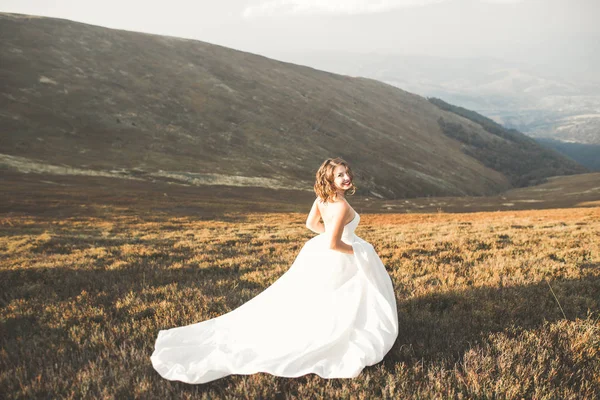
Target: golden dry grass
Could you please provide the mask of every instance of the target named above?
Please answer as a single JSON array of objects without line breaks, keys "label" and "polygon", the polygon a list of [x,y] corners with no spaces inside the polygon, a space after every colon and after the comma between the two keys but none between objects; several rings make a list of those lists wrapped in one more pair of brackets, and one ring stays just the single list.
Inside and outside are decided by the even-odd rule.
[{"label": "golden dry grass", "polygon": [[289,268],[304,242],[314,235],[304,227],[305,214],[234,214],[202,221],[187,216],[108,214],[97,217],[77,216],[63,219],[46,216],[4,215],[0,226],[0,392],[4,398],[275,398],[596,398],[600,396],[600,207],[550,210],[461,214],[413,214],[363,215],[356,233],[375,246],[392,278],[397,294],[400,328],[398,341],[382,363],[365,369],[359,377],[349,380],[327,380],[311,375],[291,380],[263,374],[229,377],[204,385],[189,385],[163,380],[153,369],[149,360],[158,331],[215,317],[236,308],[265,289]]}]

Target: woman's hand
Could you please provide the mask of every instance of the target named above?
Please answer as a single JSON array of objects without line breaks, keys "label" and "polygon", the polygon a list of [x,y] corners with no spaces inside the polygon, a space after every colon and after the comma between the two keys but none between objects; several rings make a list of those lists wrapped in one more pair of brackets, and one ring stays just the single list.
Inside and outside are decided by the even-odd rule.
[{"label": "woman's hand", "polygon": [[330,204],[333,217],[331,222],[332,226],[331,236],[329,245],[330,249],[353,255],[354,251],[352,246],[343,242],[341,238],[345,226],[344,222],[347,214],[352,212],[350,207],[347,202],[344,201]]}]

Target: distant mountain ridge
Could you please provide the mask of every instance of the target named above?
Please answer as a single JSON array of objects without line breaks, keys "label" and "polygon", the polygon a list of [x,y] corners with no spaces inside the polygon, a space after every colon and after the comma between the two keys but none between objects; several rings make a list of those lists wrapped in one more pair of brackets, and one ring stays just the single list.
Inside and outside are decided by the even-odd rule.
[{"label": "distant mountain ridge", "polygon": [[[423,196],[485,195],[497,193],[514,186],[514,177],[463,151],[464,143],[444,133],[438,121],[461,126],[488,143],[491,134],[480,125],[454,113],[440,109],[422,97],[371,79],[342,76],[197,41],[110,29],[57,19],[0,13],[0,121],[3,131],[0,141],[0,164],[13,169],[29,160],[38,168],[64,166],[82,171],[105,171],[138,179],[160,179],[192,184],[234,184],[311,190],[315,170],[326,157],[342,156],[352,163],[360,194],[390,199]],[[552,155],[553,167],[539,172],[535,179],[551,176],[560,170],[562,174],[580,173],[586,170],[560,155]]]},{"label": "distant mountain ridge", "polygon": [[[600,144],[600,74],[596,73],[593,80],[591,74],[578,75],[572,72],[568,74],[558,74],[554,64],[543,64],[543,69],[530,66],[487,57],[460,58],[432,56],[371,53],[367,54],[346,52],[316,52],[283,52],[277,55],[280,59],[295,62],[299,61],[323,70],[355,76],[362,76],[382,81],[423,96],[440,98],[447,102],[476,111],[509,128],[514,128],[532,137],[544,137],[589,144]],[[591,49],[587,49],[589,66],[600,65],[600,57]]]},{"label": "distant mountain ridge", "polygon": [[507,129],[492,120],[473,111],[449,104],[440,99],[429,97],[429,101],[442,109],[464,117],[478,124],[486,131],[495,137],[488,141],[483,140],[479,135],[469,132],[461,124],[447,123],[442,117],[438,121],[445,134],[463,143],[463,152],[477,159],[487,166],[501,172],[508,177],[512,185],[516,187],[521,187],[542,183],[549,173],[556,176],[564,175],[573,169],[580,168],[575,161],[567,162],[557,165],[555,161],[558,153],[549,149],[540,149],[538,143],[534,140],[513,129]]},{"label": "distant mountain ridge", "polygon": [[567,142],[545,138],[537,138],[536,141],[547,147],[555,150],[567,156],[592,171],[600,171],[600,144],[588,144],[572,142]]}]

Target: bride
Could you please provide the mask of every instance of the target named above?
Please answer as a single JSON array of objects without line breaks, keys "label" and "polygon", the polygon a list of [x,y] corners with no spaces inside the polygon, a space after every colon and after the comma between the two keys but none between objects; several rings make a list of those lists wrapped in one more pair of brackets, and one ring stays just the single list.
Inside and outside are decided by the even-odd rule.
[{"label": "bride", "polygon": [[318,235],[306,242],[288,271],[264,291],[238,308],[221,316],[194,324],[160,331],[151,358],[153,366],[163,378],[191,383],[204,383],[232,374],[252,374],[262,372],[284,377],[296,377],[311,373],[327,378],[350,378],[358,376],[363,368],[380,362],[393,345],[398,333],[398,320],[395,297],[391,280],[373,246],[353,233],[360,222],[360,216],[344,198],[347,191],[355,192],[352,172],[347,162],[339,158],[325,160],[318,170],[314,187],[317,197],[307,218],[306,226]]}]

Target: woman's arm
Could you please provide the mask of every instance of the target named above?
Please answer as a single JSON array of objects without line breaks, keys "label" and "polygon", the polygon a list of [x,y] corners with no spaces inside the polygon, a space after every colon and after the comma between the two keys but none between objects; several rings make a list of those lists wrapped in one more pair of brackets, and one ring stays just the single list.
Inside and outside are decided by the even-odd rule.
[{"label": "woman's arm", "polygon": [[325,232],[325,228],[323,223],[320,220],[321,217],[320,212],[317,206],[318,197],[314,202],[307,218],[306,225],[307,228],[316,233],[321,233]]},{"label": "woman's arm", "polygon": [[330,249],[342,252],[348,254],[354,254],[353,247],[350,245],[345,243],[341,240],[341,236],[343,232],[344,226],[344,222],[346,213],[351,209],[345,202],[341,202],[335,209],[332,209],[333,213],[333,217],[332,224],[333,225],[331,238],[330,243]]}]

